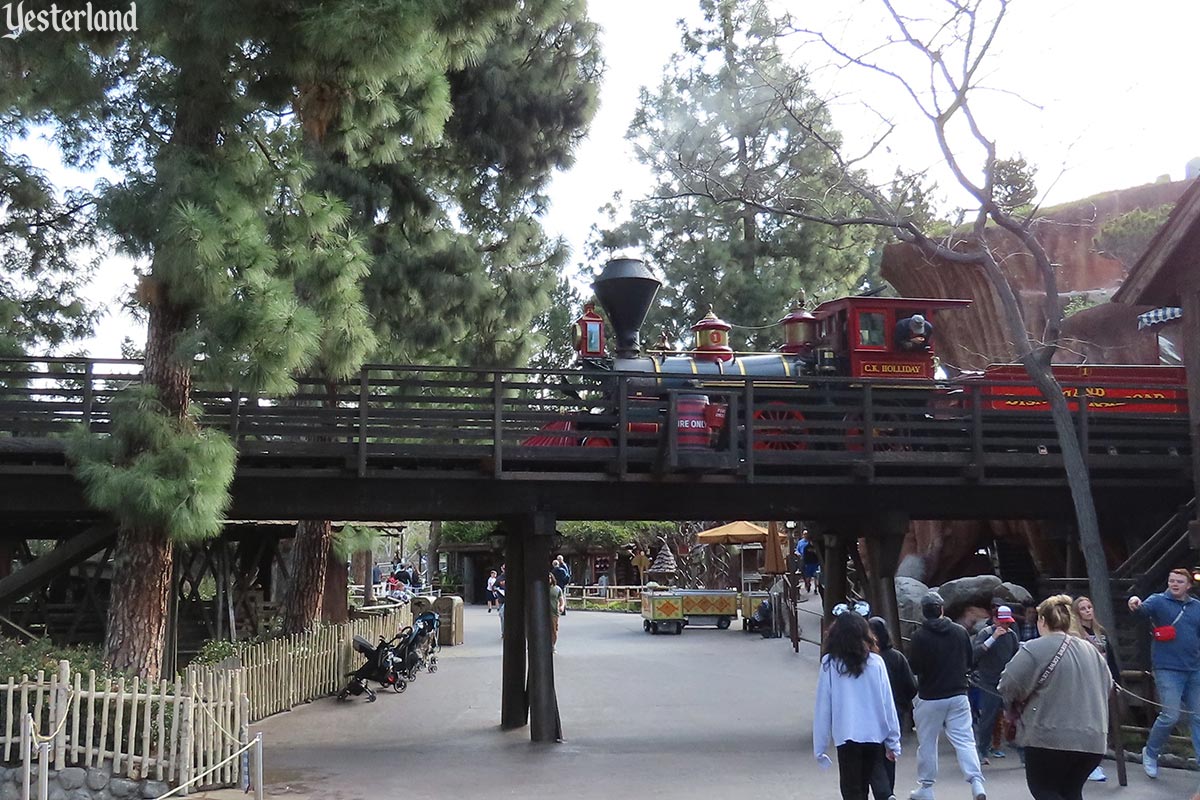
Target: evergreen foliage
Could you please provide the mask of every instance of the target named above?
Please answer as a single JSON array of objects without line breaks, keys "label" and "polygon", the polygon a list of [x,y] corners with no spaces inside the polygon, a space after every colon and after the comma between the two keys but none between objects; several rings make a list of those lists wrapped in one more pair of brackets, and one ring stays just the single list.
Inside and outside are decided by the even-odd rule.
[{"label": "evergreen foliage", "polygon": [[1151,209],[1136,209],[1112,218],[1101,224],[1094,243],[1097,250],[1118,260],[1128,268],[1132,268],[1145,252],[1151,240],[1168,218],[1175,204],[1170,203]]},{"label": "evergreen foliage", "polygon": [[[576,549],[584,550],[592,548],[615,550],[627,544],[636,544],[648,546],[660,538],[677,534],[677,524],[668,522],[646,521],[560,521],[556,527],[557,532]],[[466,543],[485,542],[498,531],[495,522],[459,521],[445,521],[442,530],[443,542]]]},{"label": "evergreen foliage", "polygon": [[229,500],[228,489],[233,477],[236,452],[228,438],[215,431],[198,427],[200,407],[193,405],[184,421],[177,425],[162,409],[153,386],[129,388],[113,399],[111,434],[96,438],[81,429],[68,440],[68,450],[92,506],[109,513],[126,527],[169,531],[177,543],[197,542],[219,534]]},{"label": "evergreen foliage", "polygon": [[784,62],[775,39],[783,30],[763,2],[755,0],[703,0],[704,23],[695,29],[682,28],[682,51],[673,58],[661,83],[653,92],[645,90],[628,132],[641,160],[652,169],[658,181],[652,196],[633,202],[630,221],[617,225],[614,208],[608,228],[599,232],[593,245],[598,252],[638,247],[661,272],[665,284],[642,338],[652,341],[661,328],[679,345],[686,330],[713,305],[718,316],[741,327],[730,332],[734,349],[765,348],[782,336],[778,329],[755,330],[775,323],[801,288],[814,300],[839,296],[860,289],[876,233],[858,228],[833,228],[762,213],[742,201],[718,202],[702,195],[717,186],[726,194],[767,184],[828,214],[851,209],[850,202],[829,189],[844,178],[824,143],[839,141],[826,110],[808,87],[807,77]]},{"label": "evergreen foliage", "polygon": [[348,561],[356,554],[364,551],[373,553],[375,546],[380,537],[380,531],[376,528],[368,526],[344,525],[341,529],[335,532],[331,547],[336,558],[342,561]]},{"label": "evergreen foliage", "polygon": [[536,321],[550,303],[557,276],[567,257],[564,243],[547,237],[538,218],[547,203],[543,192],[554,170],[565,167],[594,112],[601,64],[594,25],[587,19],[583,0],[539,0],[522,4],[516,16],[504,24],[479,58],[449,73],[452,112],[441,139],[411,149],[401,159],[351,174],[331,167],[328,179],[352,202],[376,259],[364,295],[376,322],[381,360],[495,366],[523,365],[539,341]]},{"label": "evergreen foliage", "polygon": [[[52,350],[90,334],[97,316],[96,306],[86,301],[82,291],[96,266],[96,255],[88,250],[97,244],[91,202],[82,192],[67,191],[61,200],[44,172],[34,168],[26,158],[0,151],[0,357],[11,357]],[[5,126],[4,109],[0,107],[0,146],[12,138],[12,129]]]}]

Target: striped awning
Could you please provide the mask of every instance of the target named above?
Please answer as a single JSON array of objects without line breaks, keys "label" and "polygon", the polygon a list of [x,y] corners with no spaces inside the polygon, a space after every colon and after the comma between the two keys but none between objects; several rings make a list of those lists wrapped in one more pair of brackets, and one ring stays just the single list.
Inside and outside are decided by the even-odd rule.
[{"label": "striped awning", "polygon": [[1139,330],[1161,323],[1180,318],[1183,310],[1179,307],[1160,307],[1137,316]]}]

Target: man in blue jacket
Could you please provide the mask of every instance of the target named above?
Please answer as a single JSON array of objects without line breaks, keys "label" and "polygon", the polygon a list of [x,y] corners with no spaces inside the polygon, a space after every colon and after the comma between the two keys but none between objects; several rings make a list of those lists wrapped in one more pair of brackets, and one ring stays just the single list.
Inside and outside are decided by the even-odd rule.
[{"label": "man in blue jacket", "polygon": [[1161,749],[1184,710],[1188,711],[1192,739],[1196,752],[1200,754],[1200,602],[1189,594],[1193,576],[1186,569],[1173,569],[1168,577],[1167,591],[1154,594],[1144,600],[1134,596],[1129,598],[1128,606],[1131,611],[1149,618],[1157,634],[1152,645],[1151,658],[1158,694],[1163,707],[1152,728],[1142,755],[1143,768],[1150,779],[1158,776],[1158,759]]}]

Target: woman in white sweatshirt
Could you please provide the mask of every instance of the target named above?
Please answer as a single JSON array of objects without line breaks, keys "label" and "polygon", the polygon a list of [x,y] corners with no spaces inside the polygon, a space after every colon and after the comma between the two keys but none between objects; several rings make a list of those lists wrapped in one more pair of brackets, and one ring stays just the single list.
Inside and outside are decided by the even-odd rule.
[{"label": "woman in white sweatshirt", "polygon": [[876,797],[889,797],[892,787],[871,786],[872,775],[882,775],[884,770],[874,770],[878,761],[885,758],[894,760],[900,756],[900,728],[884,660],[873,650],[873,639],[866,619],[850,610],[836,617],[828,632],[827,654],[823,657],[818,682],[813,732],[814,752],[819,764],[827,767],[831,762],[828,753],[831,743],[837,750],[842,800],[867,800],[869,790],[873,790]]}]

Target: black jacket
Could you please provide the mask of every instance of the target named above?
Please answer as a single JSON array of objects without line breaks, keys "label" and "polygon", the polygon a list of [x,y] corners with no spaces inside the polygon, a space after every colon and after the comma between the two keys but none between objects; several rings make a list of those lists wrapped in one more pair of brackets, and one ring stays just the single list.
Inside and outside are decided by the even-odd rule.
[{"label": "black jacket", "polygon": [[898,713],[911,711],[913,698],[917,695],[917,683],[904,654],[891,645],[890,635],[882,618],[875,617],[868,621],[878,644],[879,652],[886,666],[894,700]]},{"label": "black jacket", "polygon": [[909,649],[909,663],[917,677],[919,697],[924,700],[935,700],[966,694],[969,686],[968,675],[972,665],[972,644],[970,636],[964,628],[951,620],[944,617],[926,621],[913,635]]}]

